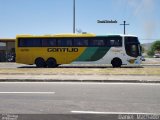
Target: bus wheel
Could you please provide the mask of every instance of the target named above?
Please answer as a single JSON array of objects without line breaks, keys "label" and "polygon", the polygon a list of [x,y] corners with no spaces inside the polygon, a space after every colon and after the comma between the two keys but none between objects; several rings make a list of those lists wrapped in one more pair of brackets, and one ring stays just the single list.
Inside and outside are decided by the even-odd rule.
[{"label": "bus wheel", "polygon": [[58,67],[56,60],[53,58],[48,58],[46,62],[46,63],[49,69],[50,68]]},{"label": "bus wheel", "polygon": [[114,58],[111,62],[111,63],[114,69],[115,68],[121,67],[122,63],[122,62],[120,58]]},{"label": "bus wheel", "polygon": [[47,67],[46,66],[46,64],[44,59],[42,58],[37,58],[35,61],[36,66],[39,68]]}]

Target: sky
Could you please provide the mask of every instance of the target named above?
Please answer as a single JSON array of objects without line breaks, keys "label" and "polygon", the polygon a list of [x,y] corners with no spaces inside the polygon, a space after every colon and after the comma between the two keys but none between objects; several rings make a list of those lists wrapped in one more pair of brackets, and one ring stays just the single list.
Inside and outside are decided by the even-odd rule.
[{"label": "sky", "polygon": [[[122,24],[124,20],[129,24],[126,28],[126,34],[130,34],[135,35],[139,37],[141,43],[148,43],[152,42],[156,40],[160,40],[160,9],[159,4],[160,6],[160,0],[75,0],[76,4],[76,28],[77,32],[80,31],[97,34],[97,35],[118,34],[123,34],[123,26],[119,25]],[[73,0],[0,0],[0,38],[15,38],[17,34],[30,34],[37,35],[52,34],[69,33],[73,33]],[[97,20],[116,20],[118,23],[97,23]]]}]

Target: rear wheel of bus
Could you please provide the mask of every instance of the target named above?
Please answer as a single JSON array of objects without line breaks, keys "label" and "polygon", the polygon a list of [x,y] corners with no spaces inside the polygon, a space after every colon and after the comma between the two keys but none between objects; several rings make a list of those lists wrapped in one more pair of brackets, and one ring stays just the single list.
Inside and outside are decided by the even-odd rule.
[{"label": "rear wheel of bus", "polygon": [[53,58],[48,58],[46,62],[48,68],[53,68],[58,67],[58,65],[55,59]]},{"label": "rear wheel of bus", "polygon": [[40,57],[36,59],[35,62],[35,63],[38,68],[42,68],[46,67],[46,64],[44,59]]}]

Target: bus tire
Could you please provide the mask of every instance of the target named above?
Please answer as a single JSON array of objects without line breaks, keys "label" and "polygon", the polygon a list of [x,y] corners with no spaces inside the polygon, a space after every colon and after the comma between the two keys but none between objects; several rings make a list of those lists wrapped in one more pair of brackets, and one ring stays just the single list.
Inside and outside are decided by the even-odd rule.
[{"label": "bus tire", "polygon": [[122,63],[122,62],[120,58],[114,58],[111,62],[111,63],[114,69],[115,68],[121,67]]},{"label": "bus tire", "polygon": [[55,59],[53,58],[48,58],[46,62],[48,68],[53,68],[58,67],[58,65]]},{"label": "bus tire", "polygon": [[46,67],[46,64],[44,59],[40,57],[36,59],[35,62],[35,63],[38,68],[42,68]]}]

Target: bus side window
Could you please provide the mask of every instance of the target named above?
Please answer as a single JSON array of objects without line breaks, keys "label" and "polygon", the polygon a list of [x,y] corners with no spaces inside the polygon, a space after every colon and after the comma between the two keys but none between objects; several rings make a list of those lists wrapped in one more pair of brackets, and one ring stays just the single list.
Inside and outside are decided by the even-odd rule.
[{"label": "bus side window", "polygon": [[118,39],[116,39],[114,45],[117,46],[122,46],[122,40]]},{"label": "bus side window", "polygon": [[54,47],[58,44],[56,44],[56,39],[52,38],[50,39],[42,39],[42,46],[45,47]]},{"label": "bus side window", "polygon": [[97,45],[97,47],[101,46],[105,46],[105,40],[102,38],[93,38],[89,40],[91,41],[90,42],[89,46],[96,47]]},{"label": "bus side window", "polygon": [[20,38],[19,40],[18,38],[18,47],[24,47],[26,45],[26,41],[25,40]]},{"label": "bus side window", "polygon": [[98,45],[99,46],[104,46],[105,44],[104,40],[99,40]]},{"label": "bus side window", "polygon": [[48,42],[49,46],[56,46],[56,39],[50,39]]},{"label": "bus side window", "polygon": [[41,47],[42,46],[41,41],[41,39],[37,38],[38,39],[30,38],[23,38],[25,39],[20,39],[18,45],[20,47]]},{"label": "bus side window", "polygon": [[80,47],[84,47],[88,46],[88,39],[84,38],[75,38],[74,41],[74,46]]},{"label": "bus side window", "polygon": [[65,47],[71,47],[72,45],[72,38],[59,38],[58,41],[58,46]]},{"label": "bus side window", "polygon": [[120,37],[109,37],[107,41],[107,45],[113,47],[118,47],[122,46],[122,38]]},{"label": "bus side window", "polygon": [[42,47],[48,47],[48,40],[46,39],[42,39]]},{"label": "bus side window", "polygon": [[115,40],[110,40],[110,46],[114,46],[115,44]]}]

